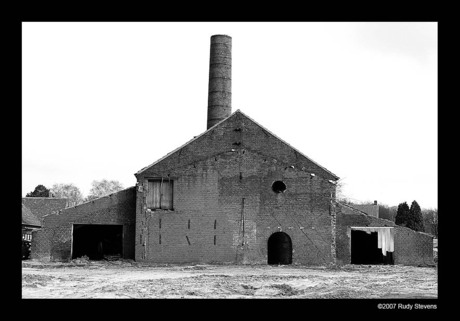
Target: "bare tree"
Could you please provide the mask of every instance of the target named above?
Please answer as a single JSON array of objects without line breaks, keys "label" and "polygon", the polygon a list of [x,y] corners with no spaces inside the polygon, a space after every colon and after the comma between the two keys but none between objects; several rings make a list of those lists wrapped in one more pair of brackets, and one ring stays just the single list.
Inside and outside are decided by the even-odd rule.
[{"label": "bare tree", "polygon": [[79,188],[73,184],[71,183],[59,183],[61,184],[55,183],[51,188],[51,192],[53,193],[55,197],[62,198],[67,198],[69,201],[69,206],[74,206],[83,203],[84,199],[82,194]]},{"label": "bare tree", "polygon": [[433,235],[437,238],[438,236],[438,210],[436,209],[423,209],[422,212],[425,227],[427,232]]},{"label": "bare tree", "polygon": [[124,189],[123,185],[118,181],[114,180],[111,180],[103,179],[99,181],[95,180],[92,182],[92,186],[88,196],[88,197],[85,199],[89,201],[97,198],[105,196],[112,193],[117,192]]},{"label": "bare tree", "polygon": [[352,203],[350,199],[344,194],[343,190],[345,185],[346,185],[343,179],[339,179],[336,183],[336,200],[343,203],[350,204]]}]

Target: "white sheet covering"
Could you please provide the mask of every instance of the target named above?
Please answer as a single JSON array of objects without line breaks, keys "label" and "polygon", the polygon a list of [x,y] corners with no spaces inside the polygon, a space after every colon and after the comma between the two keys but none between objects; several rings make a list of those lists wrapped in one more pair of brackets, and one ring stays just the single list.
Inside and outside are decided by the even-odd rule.
[{"label": "white sheet covering", "polygon": [[394,252],[394,231],[392,227],[353,227],[352,230],[358,230],[363,231],[369,234],[373,232],[377,232],[378,234],[378,248],[381,248],[382,250],[383,255],[386,256],[386,252]]}]

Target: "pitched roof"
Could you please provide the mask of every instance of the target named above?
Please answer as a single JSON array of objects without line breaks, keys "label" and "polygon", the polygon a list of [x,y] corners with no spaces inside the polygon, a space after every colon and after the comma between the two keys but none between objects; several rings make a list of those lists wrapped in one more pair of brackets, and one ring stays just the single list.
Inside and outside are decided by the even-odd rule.
[{"label": "pitched roof", "polygon": [[40,197],[23,197],[22,202],[26,207],[30,209],[35,216],[40,220],[41,220],[43,216],[64,208],[68,205],[68,198]]},{"label": "pitched roof", "polygon": [[306,156],[301,152],[271,132],[251,118],[249,117],[238,109],[233,113],[224,119],[208,129],[206,131],[190,140],[181,146],[159,159],[153,163],[145,167],[138,171],[135,175],[138,175],[152,167],[172,155],[176,152],[182,149],[191,143],[197,140],[204,135],[215,128],[219,126],[233,116],[237,114],[240,114],[248,119],[258,126],[264,131],[268,133],[286,145],[290,148],[295,151],[300,155],[304,157],[312,163],[319,167],[331,175],[338,181],[339,177],[328,170],[314,161],[310,158]]},{"label": "pitched roof", "polygon": [[379,218],[379,208],[377,204],[346,204],[348,205],[344,206],[342,212],[345,214],[352,214],[356,213],[356,211],[375,217]]},{"label": "pitched roof", "polygon": [[41,224],[37,217],[32,213],[30,209],[23,204],[22,205],[22,225],[36,226],[40,228]]},{"label": "pitched roof", "polygon": [[216,127],[220,124],[224,122],[238,112],[240,112],[241,111],[237,110],[226,118],[221,121],[217,123],[213,126],[207,129],[206,131],[190,140],[184,144],[180,146],[174,150],[170,152],[153,163],[143,168],[134,174],[136,175],[140,174],[155,165],[181,149],[185,147],[194,141],[199,139],[202,136]]}]

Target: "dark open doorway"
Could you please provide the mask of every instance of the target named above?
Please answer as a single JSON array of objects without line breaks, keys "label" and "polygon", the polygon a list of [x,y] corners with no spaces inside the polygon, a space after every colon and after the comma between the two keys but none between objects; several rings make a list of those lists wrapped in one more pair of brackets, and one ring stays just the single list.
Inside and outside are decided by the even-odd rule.
[{"label": "dark open doorway", "polygon": [[393,252],[386,252],[386,255],[383,255],[381,248],[378,248],[378,232],[368,232],[360,230],[351,230],[351,264],[367,264],[371,265],[382,264],[393,264]]},{"label": "dark open doorway", "polygon": [[291,239],[287,233],[281,232],[276,232],[269,237],[268,242],[268,264],[282,264],[284,265],[292,263],[292,244]]},{"label": "dark open doorway", "polygon": [[123,226],[121,225],[78,224],[74,224],[73,228],[72,259],[84,256],[88,256],[89,260],[101,260],[110,257],[122,257],[123,251],[122,241],[123,235]]}]

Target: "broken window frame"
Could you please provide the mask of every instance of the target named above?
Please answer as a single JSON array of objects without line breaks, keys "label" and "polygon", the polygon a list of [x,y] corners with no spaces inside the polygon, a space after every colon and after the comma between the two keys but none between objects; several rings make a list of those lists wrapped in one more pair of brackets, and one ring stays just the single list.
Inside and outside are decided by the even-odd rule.
[{"label": "broken window frame", "polygon": [[174,180],[168,178],[161,177],[157,178],[150,178],[146,179],[147,184],[146,193],[146,198],[145,200],[147,208],[151,210],[174,210]]}]

